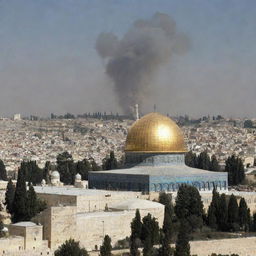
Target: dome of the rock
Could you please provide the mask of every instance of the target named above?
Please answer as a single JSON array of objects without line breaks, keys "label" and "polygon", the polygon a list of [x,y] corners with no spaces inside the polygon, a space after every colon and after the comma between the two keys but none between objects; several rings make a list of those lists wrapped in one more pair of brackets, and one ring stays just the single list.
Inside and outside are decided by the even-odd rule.
[{"label": "dome of the rock", "polygon": [[168,117],[157,113],[151,113],[144,116],[133,124],[129,130],[126,141],[125,150],[127,152],[132,152],[155,153],[183,153],[187,151],[185,145],[183,135],[181,130],[175,122]]}]

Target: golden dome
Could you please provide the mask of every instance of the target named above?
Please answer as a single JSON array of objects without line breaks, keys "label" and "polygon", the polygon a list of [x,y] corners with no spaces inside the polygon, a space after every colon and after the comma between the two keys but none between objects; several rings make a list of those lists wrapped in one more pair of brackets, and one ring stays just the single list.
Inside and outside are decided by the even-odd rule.
[{"label": "golden dome", "polygon": [[162,153],[183,153],[187,151],[185,146],[182,132],[175,122],[169,118],[158,113],[151,113],[144,116],[133,124],[129,130],[126,141],[125,150],[129,152]]}]

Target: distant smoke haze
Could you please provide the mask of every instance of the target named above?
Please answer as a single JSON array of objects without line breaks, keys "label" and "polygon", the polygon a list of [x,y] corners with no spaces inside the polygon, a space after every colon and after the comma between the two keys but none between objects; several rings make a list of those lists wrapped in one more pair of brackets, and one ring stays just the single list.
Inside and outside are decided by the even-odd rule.
[{"label": "distant smoke haze", "polygon": [[100,56],[106,60],[106,74],[112,79],[119,104],[125,113],[131,112],[131,108],[137,103],[143,106],[150,93],[150,89],[153,85],[154,77],[161,66],[165,65],[170,61],[173,54],[180,55],[187,51],[189,43],[188,38],[176,29],[176,23],[169,15],[162,13],[156,13],[150,20],[136,20],[131,27],[120,40],[112,33],[101,33],[98,37],[96,43],[96,48]]},{"label": "distant smoke haze", "polygon": [[255,117],[256,101],[256,28],[256,1],[207,1],[203,0],[193,1],[189,0],[179,1],[151,1],[145,0],[133,1],[109,1],[103,0],[91,1],[77,0],[47,1],[23,0],[0,1],[0,116],[11,116],[15,113],[20,113],[24,116],[32,115],[49,116],[51,112],[60,115],[69,112],[75,114],[87,112],[129,113],[137,102],[141,114],[153,111],[155,103],[158,112],[172,115],[187,114],[191,117],[199,117],[203,115],[222,115],[228,117]]}]

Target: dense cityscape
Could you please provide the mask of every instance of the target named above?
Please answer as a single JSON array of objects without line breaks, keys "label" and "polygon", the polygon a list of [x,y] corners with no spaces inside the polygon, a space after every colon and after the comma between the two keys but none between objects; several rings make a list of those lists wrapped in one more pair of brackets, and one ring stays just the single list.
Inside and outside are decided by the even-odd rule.
[{"label": "dense cityscape", "polygon": [[[8,171],[17,171],[22,160],[35,160],[40,167],[43,167],[47,160],[55,164],[57,155],[67,150],[76,161],[80,160],[93,158],[98,165],[102,165],[102,160],[113,150],[119,162],[122,159],[125,140],[127,132],[134,120],[129,119],[119,120],[104,120],[101,118],[84,118],[37,120],[13,120],[13,118],[2,118],[0,121],[0,157],[4,162]],[[196,122],[184,123],[182,117],[175,119],[181,123],[188,149],[198,154],[206,150],[210,156],[215,154],[222,168],[225,164],[225,160],[230,156],[234,154],[242,158],[246,166],[248,163],[252,167],[254,162],[254,158],[256,146],[256,141],[255,136],[256,128],[244,128],[245,119],[226,119],[214,120],[202,119]]]}]

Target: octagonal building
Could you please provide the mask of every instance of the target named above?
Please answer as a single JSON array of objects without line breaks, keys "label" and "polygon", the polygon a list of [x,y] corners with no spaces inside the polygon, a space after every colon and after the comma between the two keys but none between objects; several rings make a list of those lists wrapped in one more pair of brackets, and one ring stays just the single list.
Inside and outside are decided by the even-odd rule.
[{"label": "octagonal building", "polygon": [[177,191],[180,185],[185,183],[195,186],[201,191],[207,191],[212,190],[214,186],[220,190],[227,190],[228,186],[227,176],[227,172],[213,172],[189,167],[185,165],[185,154],[187,151],[182,132],[175,122],[168,117],[154,112],[144,116],[132,125],[128,132],[125,148],[125,165],[123,169],[118,169],[106,171],[90,172],[88,178],[89,188],[129,191],[141,191],[146,193],[150,192],[171,191]]}]

